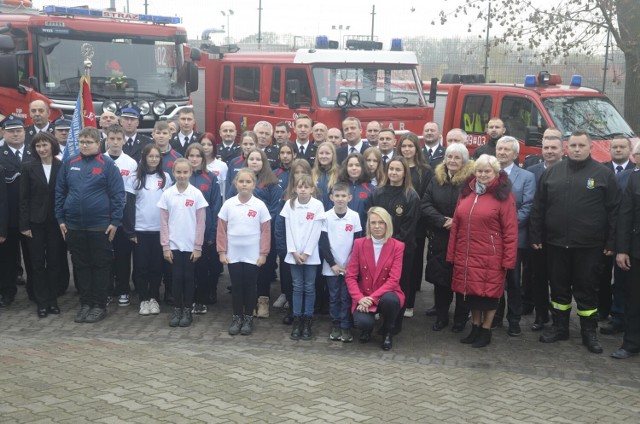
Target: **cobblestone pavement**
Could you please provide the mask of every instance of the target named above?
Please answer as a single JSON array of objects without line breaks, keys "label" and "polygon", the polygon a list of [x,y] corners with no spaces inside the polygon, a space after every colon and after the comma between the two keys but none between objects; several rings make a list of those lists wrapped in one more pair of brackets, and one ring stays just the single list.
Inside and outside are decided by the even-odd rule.
[{"label": "cobblestone pavement", "polygon": [[590,354],[581,344],[575,317],[570,341],[545,346],[537,341],[538,334],[528,330],[532,317],[523,317],[523,337],[509,338],[504,328],[496,330],[490,347],[475,350],[458,342],[460,336],[447,329],[437,333],[430,330],[433,321],[422,313],[433,302],[431,285],[418,294],[416,316],[406,321],[403,333],[394,339],[393,351],[382,352],[379,337],[366,345],[328,341],[330,323],[327,316],[319,316],[314,328],[316,337],[310,342],[289,340],[290,327],[280,324],[281,312],[272,308],[271,318],[257,321],[253,336],[229,336],[226,331],[230,320],[230,297],[224,288],[228,281],[223,277],[219,286],[219,302],[206,315],[196,316],[190,329],[168,327],[170,308],[163,305],[160,316],[139,317],[137,302],[128,307],[110,306],[108,319],[94,325],[73,323],[78,297],[70,292],[61,299],[62,315],[39,320],[21,287],[17,302],[0,312],[0,423],[62,423],[263,422],[470,423],[638,423],[640,415],[640,359],[617,361],[607,356],[620,345],[620,336],[601,336],[606,354]]}]

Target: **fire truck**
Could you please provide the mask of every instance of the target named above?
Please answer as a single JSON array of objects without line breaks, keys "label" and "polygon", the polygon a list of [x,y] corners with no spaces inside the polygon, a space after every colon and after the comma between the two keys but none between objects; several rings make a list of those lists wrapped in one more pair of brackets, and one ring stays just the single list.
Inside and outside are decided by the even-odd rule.
[{"label": "fire truck", "polygon": [[410,131],[420,134],[424,123],[433,118],[433,107],[429,106],[422,92],[422,86],[417,69],[417,58],[414,52],[403,51],[397,45],[393,51],[383,51],[381,43],[361,40],[348,40],[346,49],[337,50],[325,37],[318,37],[315,48],[286,53],[239,53],[237,48],[226,46],[203,47],[202,57],[198,64],[205,72],[205,88],[204,93],[206,130],[216,134],[223,121],[233,121],[239,130],[252,129],[256,122],[264,120],[274,124],[284,121],[291,125],[299,114],[309,115],[315,122],[321,122],[330,127],[342,128],[342,121],[348,117],[358,117],[365,127],[369,121],[379,121],[383,127],[393,128],[398,135]]},{"label": "fire truck", "polygon": [[[74,109],[79,87],[79,81],[84,72],[85,59],[91,60],[91,87],[95,112],[98,116],[104,111],[114,111],[135,104],[142,112],[140,131],[149,132],[158,117],[174,109],[188,104],[190,93],[198,89],[197,66],[184,58],[184,45],[187,40],[186,30],[179,26],[180,18],[126,13],[77,7],[46,6],[40,11],[29,7],[8,5],[5,1],[0,7],[0,32],[11,38],[16,52],[20,90],[5,94],[0,99],[0,110],[3,114],[14,113],[29,121],[27,111],[30,98],[19,92],[32,90],[49,99],[50,106],[70,115]],[[192,60],[198,60],[198,50],[192,50]]]},{"label": "fire truck", "polygon": [[623,134],[637,143],[637,137],[604,92],[582,86],[582,76],[573,75],[569,85],[562,85],[561,76],[543,71],[536,75],[527,75],[523,84],[485,83],[483,75],[445,74],[440,82],[424,83],[425,91],[436,91],[435,121],[442,125],[443,134],[453,128],[461,128],[468,133],[467,145],[471,151],[486,141],[486,124],[491,117],[499,117],[504,121],[508,134],[518,139],[520,143],[520,161],[530,154],[539,154],[543,132],[549,127],[558,128],[566,139],[575,129],[583,129],[589,132],[594,142],[592,146],[592,156],[599,161],[610,161],[609,145],[613,135]]}]

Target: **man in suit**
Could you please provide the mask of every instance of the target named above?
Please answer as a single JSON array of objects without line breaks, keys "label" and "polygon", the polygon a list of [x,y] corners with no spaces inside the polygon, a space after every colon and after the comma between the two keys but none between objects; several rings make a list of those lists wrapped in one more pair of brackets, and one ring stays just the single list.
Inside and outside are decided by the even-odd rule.
[{"label": "man in suit", "polygon": [[[531,249],[528,256],[529,260],[529,264],[528,268],[531,270],[531,288],[523,287],[523,296],[526,298],[529,292],[535,311],[535,320],[531,327],[531,331],[539,331],[543,330],[545,324],[549,322],[549,279],[547,270],[546,251],[544,248],[537,250]],[[535,176],[536,188],[544,171],[548,168],[555,165],[561,161],[563,157],[563,144],[562,135],[560,131],[554,128],[549,128],[544,132],[542,142],[542,154],[543,162],[533,165],[528,170]]]},{"label": "man in suit", "polygon": [[377,135],[377,139],[378,147],[382,156],[382,160],[385,171],[387,166],[387,165],[394,155],[394,152],[397,140],[396,139],[395,132],[390,128],[385,128],[380,131]]},{"label": "man in suit", "polygon": [[[118,117],[115,113],[108,111],[104,111],[100,116],[99,120],[101,139],[104,140],[107,138],[107,129],[113,125],[118,123]],[[102,151],[106,151],[106,149],[103,142]]]},{"label": "man in suit", "polygon": [[326,139],[328,128],[324,123],[320,122],[319,122],[312,126],[313,142],[316,147],[322,143],[326,141]]},{"label": "man in suit", "polygon": [[337,164],[342,164],[349,154],[356,152],[363,154],[366,149],[371,146],[368,142],[361,139],[362,127],[360,120],[355,117],[347,117],[342,123],[344,136],[348,144],[337,149]]},{"label": "man in suit", "polygon": [[282,145],[285,141],[286,142],[290,141],[291,130],[289,124],[285,121],[277,122],[274,128],[274,138],[278,146]]},{"label": "man in suit", "polygon": [[317,144],[309,141],[312,129],[313,123],[312,119],[306,115],[302,114],[297,116],[294,122],[294,131],[296,134],[296,138],[295,145],[297,157],[307,160],[312,167],[316,158]]},{"label": "man in suit", "polygon": [[53,132],[53,125],[49,122],[50,112],[49,106],[43,100],[35,100],[29,104],[29,111],[30,117],[33,123],[25,129],[25,144],[30,146],[33,136],[42,131]]},{"label": "man in suit", "polygon": [[[611,282],[614,275],[624,279],[623,274],[615,264],[613,256],[607,256],[603,255],[602,259],[603,263],[603,267],[598,294],[599,299],[598,306],[599,315],[600,319],[607,319],[608,315],[612,315],[606,324],[601,326],[600,331],[603,334],[610,335],[619,333],[624,330],[624,318],[621,310],[617,310],[614,317],[613,310],[614,297],[618,298],[624,295],[615,284],[622,284],[614,280],[613,286]],[[630,139],[621,134],[615,136],[610,144],[610,152],[611,160],[603,164],[615,173],[617,177],[625,170],[634,169],[635,165],[630,159],[631,149],[632,145]],[[623,305],[623,299],[615,299],[616,305]]]},{"label": "man in suit", "polygon": [[120,110],[120,124],[125,132],[125,143],[122,149],[124,153],[133,158],[136,162],[140,161],[143,148],[148,144],[153,143],[153,140],[149,137],[137,132],[141,115],[139,109],[132,107],[128,107]]},{"label": "man in suit", "polygon": [[423,128],[423,136],[424,146],[423,153],[427,161],[433,169],[443,161],[445,151],[440,142],[441,136],[439,125],[434,122],[427,122]]},{"label": "man in suit", "polygon": [[382,128],[381,124],[377,121],[372,121],[367,124],[366,133],[367,141],[370,145],[375,147],[378,146],[378,136]]},{"label": "man in suit", "polygon": [[[528,244],[528,223],[535,193],[535,176],[530,172],[522,169],[513,162],[519,153],[519,142],[514,137],[504,136],[497,141],[496,148],[496,156],[503,172],[507,173],[512,184],[512,190],[516,203],[518,226],[518,247],[516,267],[512,270],[507,271],[506,279],[507,319],[509,323],[508,336],[520,336],[522,332],[519,324],[523,310],[521,288],[521,266]],[[504,311],[504,302],[503,298],[494,318],[494,323],[501,324]]]},{"label": "man in suit", "polygon": [[235,140],[237,135],[237,130],[235,124],[231,121],[224,121],[220,126],[219,133],[222,141],[216,146],[216,150],[222,161],[228,164],[230,160],[240,155],[241,151],[240,146]]},{"label": "man in suit", "polygon": [[178,113],[178,119],[179,131],[175,134],[173,136],[170,142],[173,149],[174,149],[184,157],[187,147],[191,144],[198,142],[202,134],[194,131],[195,123],[196,125],[195,116],[195,110],[191,107],[184,107]]},{"label": "man in suit", "polygon": [[[18,261],[21,247],[26,269],[27,285],[29,284],[28,278],[31,273],[31,265],[26,238],[19,233],[19,207],[20,169],[22,164],[34,160],[30,149],[25,146],[25,131],[24,124],[18,117],[10,116],[5,121],[3,127],[5,131],[5,145],[0,148],[0,167],[4,167],[8,207],[7,234],[4,242],[0,244],[0,307],[7,306],[12,303],[17,292],[16,281],[18,269],[16,265]],[[30,286],[26,287],[30,292]]]}]

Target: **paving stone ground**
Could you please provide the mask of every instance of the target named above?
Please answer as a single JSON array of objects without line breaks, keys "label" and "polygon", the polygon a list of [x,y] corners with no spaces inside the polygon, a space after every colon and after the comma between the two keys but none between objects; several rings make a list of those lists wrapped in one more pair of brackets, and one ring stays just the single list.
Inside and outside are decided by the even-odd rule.
[{"label": "paving stone ground", "polygon": [[[606,352],[602,355],[591,354],[581,344],[576,318],[572,324],[572,339],[547,346],[537,341],[538,334],[528,330],[533,317],[523,317],[523,337],[509,338],[504,328],[495,330],[491,345],[480,350],[458,343],[459,336],[448,329],[436,333],[430,330],[434,319],[425,317],[424,310],[433,303],[432,287],[427,284],[418,295],[415,317],[407,320],[402,334],[395,338],[393,351],[382,352],[379,338],[367,344],[329,342],[330,323],[327,316],[319,316],[314,327],[316,337],[311,342],[289,340],[290,327],[280,324],[281,312],[271,308],[271,318],[257,321],[253,336],[229,336],[226,332],[231,316],[230,295],[226,293],[227,278],[223,276],[218,289],[219,301],[206,315],[196,316],[190,329],[168,327],[170,307],[163,306],[160,316],[140,317],[135,299],[129,307],[110,306],[108,319],[95,325],[73,323],[78,301],[73,289],[61,299],[62,315],[39,320],[21,287],[16,303],[0,311],[0,423],[183,423],[190,422],[223,423],[284,422],[327,423],[640,423],[640,357],[620,362],[607,356],[620,345],[620,336],[600,336]],[[271,292],[277,297],[277,282]]]}]

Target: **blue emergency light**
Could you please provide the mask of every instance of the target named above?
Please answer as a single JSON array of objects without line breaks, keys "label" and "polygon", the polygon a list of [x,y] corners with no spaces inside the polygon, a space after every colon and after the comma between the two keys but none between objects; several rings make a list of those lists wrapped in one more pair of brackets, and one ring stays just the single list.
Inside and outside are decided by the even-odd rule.
[{"label": "blue emergency light", "polygon": [[536,86],[536,82],[537,80],[535,75],[527,75],[526,74],[524,83],[525,87],[532,87]]},{"label": "blue emergency light", "polygon": [[391,51],[401,51],[403,50],[402,43],[402,39],[398,38],[393,38],[391,41]]},{"label": "blue emergency light", "polygon": [[579,87],[581,87],[582,81],[582,76],[580,75],[573,75],[571,78],[570,82],[570,86]]},{"label": "blue emergency light", "polygon": [[315,47],[318,49],[328,49],[329,47],[329,40],[327,36],[320,35],[322,36],[316,36],[316,40]]},{"label": "blue emergency light", "polygon": [[43,9],[44,13],[52,15],[81,16],[95,18],[105,18],[120,19],[144,22],[150,22],[160,24],[177,24],[181,23],[181,18],[177,17],[170,17],[155,15],[140,14],[119,12],[108,10],[91,9],[79,7],[71,7],[45,6]]}]

